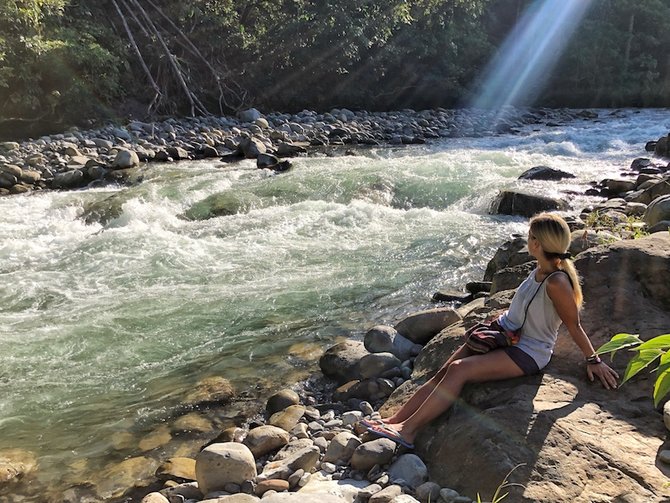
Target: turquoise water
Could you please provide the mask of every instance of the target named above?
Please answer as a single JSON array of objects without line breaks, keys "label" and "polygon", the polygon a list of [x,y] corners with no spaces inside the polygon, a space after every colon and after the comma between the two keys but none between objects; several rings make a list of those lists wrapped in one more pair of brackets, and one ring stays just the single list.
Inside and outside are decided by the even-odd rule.
[{"label": "turquoise water", "polygon": [[[589,181],[615,176],[635,158],[644,155],[644,142],[668,133],[670,121],[666,110],[626,111],[593,121],[488,138],[447,140],[420,147],[362,150],[356,155],[294,159],[293,171],[275,176],[256,169],[252,160],[231,165],[212,160],[147,166],[143,184],[125,189],[98,189],[0,198],[0,449],[21,448],[35,453],[40,465],[32,487],[59,485],[64,472],[83,471],[77,460],[89,459],[91,471],[116,455],[113,435],[130,430],[139,436],[176,412],[182,398],[198,380],[211,375],[225,376],[243,394],[258,399],[316,369],[317,356],[340,337],[361,338],[369,326],[392,322],[410,311],[431,307],[430,297],[439,287],[461,288],[466,281],[479,279],[498,245],[512,233],[526,231],[525,219],[488,215],[488,206],[499,188],[524,186],[553,196],[565,191],[584,192]],[[519,174],[535,165],[547,165],[574,173],[578,179],[562,183],[516,181]],[[595,200],[580,195],[572,202],[577,210]],[[97,214],[87,217],[91,204],[97,204]],[[222,216],[209,217],[214,207]]]}]

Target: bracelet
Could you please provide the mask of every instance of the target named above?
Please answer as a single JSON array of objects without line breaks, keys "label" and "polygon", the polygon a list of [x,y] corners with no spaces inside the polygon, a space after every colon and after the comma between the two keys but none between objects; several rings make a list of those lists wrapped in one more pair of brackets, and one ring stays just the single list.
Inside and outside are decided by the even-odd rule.
[{"label": "bracelet", "polygon": [[593,353],[593,354],[586,358],[586,363],[589,364],[599,364],[603,362],[597,353]]}]

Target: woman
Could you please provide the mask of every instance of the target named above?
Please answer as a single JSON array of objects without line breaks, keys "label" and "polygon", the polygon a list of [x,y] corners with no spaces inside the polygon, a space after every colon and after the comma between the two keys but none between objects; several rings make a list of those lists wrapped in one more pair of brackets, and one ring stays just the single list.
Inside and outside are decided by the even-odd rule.
[{"label": "woman", "polygon": [[420,387],[394,415],[381,421],[363,423],[371,432],[389,438],[411,449],[418,430],[450,408],[466,383],[491,381],[536,374],[549,363],[556,341],[559,327],[562,322],[586,359],[588,377],[592,382],[597,376],[607,390],[616,388],[617,373],[597,357],[589,339],[580,324],[579,312],[582,302],[582,294],[578,276],[567,252],[572,237],[565,221],[558,216],[546,213],[532,218],[528,238],[528,251],[537,261],[538,265],[518,288],[509,309],[496,321],[506,331],[520,331],[520,339],[517,345],[495,349],[485,354],[476,354],[464,344],[455,351],[434,377]]}]

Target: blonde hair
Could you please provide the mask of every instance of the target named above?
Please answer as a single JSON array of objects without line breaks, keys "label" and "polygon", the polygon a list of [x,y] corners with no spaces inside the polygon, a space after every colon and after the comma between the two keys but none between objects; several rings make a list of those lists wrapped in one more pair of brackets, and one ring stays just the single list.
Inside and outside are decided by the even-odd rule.
[{"label": "blonde hair", "polygon": [[558,268],[568,274],[573,288],[573,297],[579,309],[583,302],[583,296],[579,276],[573,263],[568,257],[567,252],[571,242],[571,233],[567,224],[564,219],[557,215],[549,213],[541,213],[530,220],[530,230],[533,235],[539,242],[546,258],[551,260],[556,259],[559,261]]}]

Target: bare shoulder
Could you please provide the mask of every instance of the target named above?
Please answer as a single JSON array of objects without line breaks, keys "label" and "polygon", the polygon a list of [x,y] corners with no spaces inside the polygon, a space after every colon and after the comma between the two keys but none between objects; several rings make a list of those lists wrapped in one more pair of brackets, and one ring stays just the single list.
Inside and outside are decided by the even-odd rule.
[{"label": "bare shoulder", "polygon": [[551,274],[547,279],[547,290],[549,294],[563,292],[572,292],[573,290],[572,284],[568,275],[568,274],[561,271],[556,273]]}]

